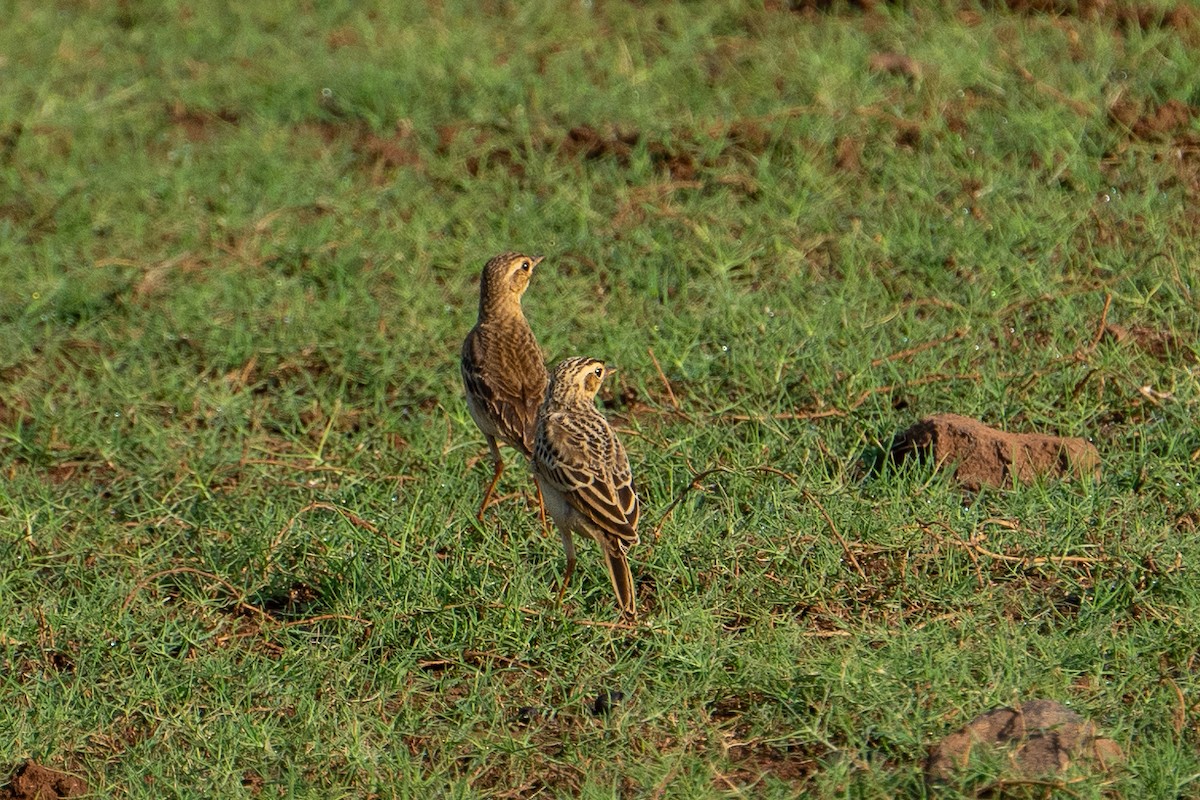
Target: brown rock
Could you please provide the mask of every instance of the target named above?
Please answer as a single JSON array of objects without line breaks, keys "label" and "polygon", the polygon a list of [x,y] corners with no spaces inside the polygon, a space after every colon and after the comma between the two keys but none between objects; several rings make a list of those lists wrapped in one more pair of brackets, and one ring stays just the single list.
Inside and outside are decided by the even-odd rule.
[{"label": "brown rock", "polygon": [[891,451],[892,458],[898,463],[911,456],[925,457],[931,454],[938,468],[956,464],[955,480],[967,490],[976,491],[982,486],[1006,487],[1015,482],[1027,483],[1039,476],[1058,478],[1091,474],[1098,480],[1100,476],[1100,457],[1095,447],[1082,438],[1068,438],[1038,434],[1009,433],[992,428],[976,420],[954,414],[940,414],[921,420],[898,436]]},{"label": "brown rock", "polygon": [[1106,770],[1124,761],[1124,753],[1114,741],[1100,736],[1094,724],[1060,703],[1040,699],[1026,702],[1017,708],[998,708],[981,715],[963,728],[951,734],[933,748],[925,764],[926,780],[932,782],[945,781],[970,763],[972,756],[1005,756],[1013,774],[1020,777],[1048,776],[1062,772],[1074,764]]},{"label": "brown rock", "polygon": [[0,789],[0,800],[56,800],[83,796],[88,793],[88,786],[83,780],[76,776],[55,771],[42,766],[32,760],[28,760],[16,769],[6,787]]}]

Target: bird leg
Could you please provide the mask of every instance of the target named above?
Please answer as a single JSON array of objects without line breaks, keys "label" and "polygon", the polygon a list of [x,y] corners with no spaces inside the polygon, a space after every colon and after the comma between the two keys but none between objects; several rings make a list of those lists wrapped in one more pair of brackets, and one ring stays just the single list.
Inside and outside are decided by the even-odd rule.
[{"label": "bird leg", "polygon": [[477,520],[482,523],[485,510],[489,504],[495,489],[504,470],[504,463],[500,455],[495,439],[489,436],[487,440],[493,460],[494,472],[492,479],[486,490],[481,504],[477,513]]},{"label": "bird leg", "polygon": [[565,593],[575,568],[576,559],[572,535],[569,530],[560,530],[566,556],[566,568],[560,583],[560,588],[557,602],[561,605]]},{"label": "bird leg", "polygon": [[535,474],[534,479],[535,486],[536,488],[540,523],[542,528],[543,536],[549,536],[549,525],[546,513],[544,498],[541,489],[540,484]]}]

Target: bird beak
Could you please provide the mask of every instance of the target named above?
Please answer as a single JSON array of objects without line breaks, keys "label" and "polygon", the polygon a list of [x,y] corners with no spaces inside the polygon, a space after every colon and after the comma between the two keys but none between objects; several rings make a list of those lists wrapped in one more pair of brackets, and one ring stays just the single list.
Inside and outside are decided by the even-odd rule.
[{"label": "bird beak", "polygon": [[617,367],[605,364],[605,378],[609,377],[617,372]]},{"label": "bird beak", "polygon": [[532,256],[531,259],[532,265],[535,269],[545,258],[545,256]]}]

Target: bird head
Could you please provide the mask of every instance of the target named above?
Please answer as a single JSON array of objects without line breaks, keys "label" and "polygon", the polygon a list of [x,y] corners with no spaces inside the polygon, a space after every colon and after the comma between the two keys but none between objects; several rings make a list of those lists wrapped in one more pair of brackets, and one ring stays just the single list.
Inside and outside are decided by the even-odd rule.
[{"label": "bird head", "polygon": [[550,383],[549,394],[563,402],[579,401],[592,402],[597,394],[604,378],[616,371],[598,359],[586,357],[574,357],[562,361],[554,370]]},{"label": "bird head", "polygon": [[544,256],[531,256],[514,252],[507,252],[494,257],[487,262],[482,273],[481,298],[486,302],[519,302],[527,287],[536,266],[544,260]]}]

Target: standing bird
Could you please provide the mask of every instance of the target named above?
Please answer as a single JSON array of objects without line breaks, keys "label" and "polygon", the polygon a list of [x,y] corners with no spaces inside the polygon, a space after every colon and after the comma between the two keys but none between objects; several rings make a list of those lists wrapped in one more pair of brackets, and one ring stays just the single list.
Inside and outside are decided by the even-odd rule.
[{"label": "standing bird", "polygon": [[619,607],[629,618],[636,615],[635,592],[626,553],[640,541],[636,530],[641,509],[632,482],[629,460],[621,443],[594,403],[603,378],[614,371],[597,359],[578,357],[565,360],[555,368],[537,417],[532,465],[549,513],[561,533],[567,561],[560,594],[560,599],[576,566],[572,533],[586,534],[600,544]]},{"label": "standing bird", "polygon": [[[528,458],[532,455],[536,414],[549,380],[542,352],[522,311],[521,300],[535,268],[545,258],[510,252],[495,256],[485,264],[481,279],[478,321],[464,341],[461,356],[461,370],[469,412],[486,439],[492,457],[494,472],[477,514],[480,523],[505,466],[496,441],[512,446]],[[539,487],[539,508],[544,508]]]}]

